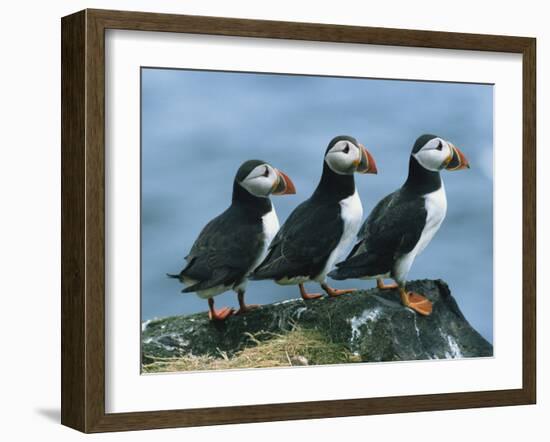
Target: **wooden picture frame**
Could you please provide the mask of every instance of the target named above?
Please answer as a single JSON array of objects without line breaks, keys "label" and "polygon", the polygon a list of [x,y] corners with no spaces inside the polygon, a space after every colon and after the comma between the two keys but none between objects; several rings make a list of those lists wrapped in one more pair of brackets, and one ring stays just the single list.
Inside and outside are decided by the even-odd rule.
[{"label": "wooden picture frame", "polygon": [[[302,23],[100,10],[84,10],[62,19],[62,338],[62,424],[86,432],[97,432],[333,417],[528,404],[535,404],[536,396],[536,78],[536,40],[532,38]],[[105,134],[105,29],[153,31],[297,40],[516,53],[522,55],[523,75],[523,381],[519,389],[274,404],[108,414],[105,410]]]}]

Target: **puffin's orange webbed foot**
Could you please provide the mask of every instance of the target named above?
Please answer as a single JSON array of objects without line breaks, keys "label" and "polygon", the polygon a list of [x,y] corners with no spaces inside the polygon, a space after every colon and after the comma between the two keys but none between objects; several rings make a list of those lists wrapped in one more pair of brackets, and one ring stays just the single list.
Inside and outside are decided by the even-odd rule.
[{"label": "puffin's orange webbed foot", "polygon": [[234,309],[229,307],[225,307],[217,311],[214,307],[214,301],[211,297],[208,299],[209,309],[208,315],[211,321],[223,321],[234,313]]},{"label": "puffin's orange webbed foot", "polygon": [[251,311],[260,307],[260,305],[256,304],[246,304],[244,298],[244,291],[238,291],[237,294],[238,294],[239,310],[235,313],[238,315],[247,313]]},{"label": "puffin's orange webbed foot", "polygon": [[432,312],[433,308],[433,303],[423,296],[419,294],[414,292],[409,292],[409,303],[410,301],[409,307],[420,314],[425,316],[429,316]]},{"label": "puffin's orange webbed foot", "polygon": [[425,316],[429,316],[432,312],[433,308],[433,304],[426,297],[415,292],[408,292],[404,289],[400,289],[401,298],[404,305],[410,308],[420,314]]},{"label": "puffin's orange webbed foot", "polygon": [[209,313],[209,319],[213,321],[223,321],[229,317],[230,316],[234,314],[234,309],[227,307],[225,307],[219,310],[209,310],[208,315]]},{"label": "puffin's orange webbed foot", "polygon": [[303,284],[299,284],[300,294],[302,299],[306,301],[309,300],[318,299],[322,297],[322,294],[318,293],[307,293],[305,289]]},{"label": "puffin's orange webbed foot", "polygon": [[346,294],[352,293],[356,291],[356,289],[336,289],[332,288],[326,284],[321,284],[322,287],[329,296],[330,297],[335,297]]},{"label": "puffin's orange webbed foot", "polygon": [[383,279],[379,278],[377,278],[377,287],[379,290],[383,290],[396,289],[399,287],[397,283],[394,283],[386,284]]},{"label": "puffin's orange webbed foot", "polygon": [[235,314],[238,315],[244,314],[256,309],[257,309],[262,306],[261,305],[255,304],[243,304],[245,305],[241,305],[239,309]]}]

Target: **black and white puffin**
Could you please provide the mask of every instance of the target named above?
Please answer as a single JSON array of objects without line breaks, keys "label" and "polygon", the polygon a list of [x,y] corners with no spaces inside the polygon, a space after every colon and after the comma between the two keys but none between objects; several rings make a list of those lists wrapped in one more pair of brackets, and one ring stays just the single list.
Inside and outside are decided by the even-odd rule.
[{"label": "black and white puffin", "polygon": [[267,257],[251,274],[250,279],[271,279],[281,285],[298,284],[301,296],[305,300],[318,298],[322,295],[318,293],[313,294],[307,293],[303,284],[312,280],[318,282],[329,296],[335,296],[353,291],[332,289],[326,282],[327,273],[352,243],[359,229],[363,213],[361,202],[355,187],[354,173],[377,173],[375,162],[370,153],[355,138],[348,136],[338,136],[329,143],[324,156],[323,172],[319,184],[310,198],[299,205],[290,215],[270,245]]},{"label": "black and white puffin", "polygon": [[[335,270],[329,273],[330,277],[339,280],[352,278],[369,279],[377,279],[378,289],[398,289],[403,304],[421,314],[428,315],[432,312],[432,303],[421,294],[405,291],[406,278],[416,256],[426,247],[440,227],[446,215],[447,203],[444,186],[439,173],[444,169],[452,171],[470,168],[468,161],[462,152],[451,143],[435,135],[426,134],[419,137],[414,144],[410,158],[408,178],[401,188],[382,199],[374,208],[361,228],[357,243],[345,261],[338,263]],[[397,284],[385,284],[383,278],[391,277]]]},{"label": "black and white puffin", "polygon": [[244,300],[245,289],[249,273],[259,264],[264,257],[268,246],[279,229],[279,221],[269,197],[271,195],[295,194],[294,184],[288,176],[264,161],[250,159],[241,165],[234,179],[231,205],[221,214],[213,219],[203,228],[186,258],[187,264],[179,274],[170,276],[178,279],[187,286],[182,293],[196,292],[199,297],[208,299],[210,320],[223,320],[235,312],[232,308],[225,307],[215,311],[213,297],[229,290],[233,290],[237,293],[240,308],[238,313],[243,313],[258,306],[246,304]]}]

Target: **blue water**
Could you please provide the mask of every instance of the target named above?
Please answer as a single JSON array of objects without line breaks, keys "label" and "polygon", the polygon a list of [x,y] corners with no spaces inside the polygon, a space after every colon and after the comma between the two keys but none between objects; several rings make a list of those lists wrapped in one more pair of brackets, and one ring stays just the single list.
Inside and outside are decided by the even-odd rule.
[{"label": "blue water", "polygon": [[[364,206],[365,217],[382,197],[399,187],[406,178],[410,151],[416,138],[423,133],[434,133],[452,142],[463,150],[472,165],[470,171],[442,172],[448,199],[447,218],[432,242],[416,260],[409,274],[410,279],[441,278],[447,281],[464,314],[474,327],[491,342],[493,338],[493,229],[493,191],[492,168],[493,136],[493,87],[489,85],[214,72],[155,69],[142,69],[142,319],[205,311],[208,305],[194,294],[181,295],[178,281],[164,276],[168,272],[177,273],[184,265],[184,259],[204,224],[229,206],[234,175],[242,161],[253,158],[265,160],[287,173],[296,185],[297,195],[272,198],[281,222],[285,220],[293,208],[312,193],[320,176],[324,151],[330,139],[339,134],[352,135],[365,145],[376,159],[379,175],[356,175],[356,184]],[[246,300],[251,303],[270,303],[299,296],[297,286],[277,286],[269,281],[249,282]],[[333,281],[335,287],[371,288],[374,281]],[[216,306],[237,305],[235,293],[229,292],[216,297]],[[317,291],[318,287],[311,283],[309,289]]]}]

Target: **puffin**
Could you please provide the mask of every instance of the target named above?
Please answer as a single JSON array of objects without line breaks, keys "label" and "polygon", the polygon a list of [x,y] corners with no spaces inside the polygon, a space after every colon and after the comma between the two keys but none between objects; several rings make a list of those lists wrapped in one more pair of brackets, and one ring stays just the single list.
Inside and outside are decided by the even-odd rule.
[{"label": "puffin", "polygon": [[298,285],[302,300],[309,300],[321,297],[321,293],[308,293],[303,285],[308,281],[317,281],[328,296],[333,297],[354,291],[353,289],[339,290],[330,287],[326,282],[327,273],[353,243],[361,224],[363,213],[362,205],[355,186],[354,173],[377,173],[375,161],[366,148],[351,136],[337,136],[330,141],[324,155],[322,175],[317,187],[311,197],[296,207],[285,222],[269,246],[267,256],[251,274],[249,279],[258,280],[270,279],[281,285]]},{"label": "puffin", "polygon": [[234,309],[227,307],[218,310],[214,308],[214,297],[229,290],[234,290],[238,294],[239,309],[236,313],[243,314],[259,306],[247,305],[244,298],[248,275],[264,258],[267,248],[279,229],[279,221],[269,196],[295,194],[296,190],[292,181],[286,174],[264,161],[258,160],[250,160],[243,163],[239,168],[234,179],[231,205],[225,211],[206,224],[195,241],[189,253],[185,258],[186,264],[179,274],[167,274],[187,286],[181,292],[186,293],[194,292],[203,299],[208,299],[209,317],[212,321],[223,321],[234,313]]},{"label": "puffin", "polygon": [[[446,215],[447,203],[444,185],[440,175],[441,170],[455,171],[470,168],[469,163],[462,151],[450,142],[436,135],[424,134],[415,141],[410,157],[408,177],[402,187],[382,199],[374,208],[360,229],[357,242],[346,259],[336,264],[336,269],[329,273],[329,277],[338,280],[353,278],[366,279],[376,279],[378,289],[398,289],[402,304],[422,315],[430,315],[433,307],[431,302],[421,294],[406,291],[406,278],[416,256],[421,253],[430,242],[440,227]],[[384,278],[392,278],[394,283],[385,285]]]}]

